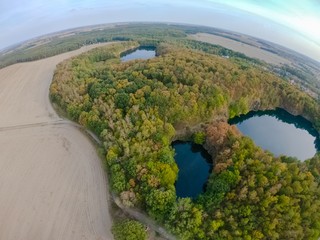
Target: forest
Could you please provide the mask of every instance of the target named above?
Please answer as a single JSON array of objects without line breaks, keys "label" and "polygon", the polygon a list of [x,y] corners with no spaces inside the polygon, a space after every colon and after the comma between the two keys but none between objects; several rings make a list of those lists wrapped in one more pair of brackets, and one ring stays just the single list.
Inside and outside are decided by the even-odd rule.
[{"label": "forest", "polygon": [[[186,40],[169,42],[160,40],[154,41],[126,41],[95,49],[58,64],[50,90],[50,97],[53,103],[63,110],[68,117],[94,132],[102,141],[112,189],[126,206],[141,208],[180,239],[319,239],[320,232],[320,159],[318,155],[304,162],[284,156],[276,157],[256,146],[251,139],[244,137],[233,127],[227,123],[228,119],[255,110],[282,108],[295,115],[301,115],[307,119],[320,131],[320,109],[318,103],[312,98],[284,80],[262,68],[256,62],[235,56],[230,59],[222,58],[215,46]],[[178,170],[171,145],[177,131],[182,132],[192,129],[193,126],[201,126],[191,137],[196,143],[202,143],[211,153],[214,167],[207,184],[206,191],[195,199],[187,198],[177,198],[174,184],[177,178]],[[157,57],[147,60],[135,60],[122,63],[119,54],[144,44],[153,45],[157,50]]]},{"label": "forest", "polygon": [[187,43],[190,47],[203,48],[207,51],[215,52],[217,54],[242,57],[262,64],[263,63],[255,59],[249,58],[243,54],[235,52],[217,45],[207,44],[204,43],[196,45],[194,40],[187,39],[188,34],[195,33],[198,31],[210,32],[210,28],[191,27],[187,27],[175,25],[159,24],[122,24],[124,25],[119,24],[115,27],[106,27],[102,29],[101,28],[93,27],[91,31],[73,31],[65,37],[60,37],[60,35],[47,39],[45,43],[35,41],[35,43],[30,43],[16,48],[2,56],[0,54],[0,68],[16,63],[36,60],[56,55],[62,53],[78,49],[83,46],[92,44],[115,41],[139,41],[139,43],[144,45],[152,44],[156,44],[160,42],[182,42],[186,47]]},{"label": "forest", "polygon": [[41,37],[8,49],[4,52],[0,52],[0,68],[16,63],[36,60],[77,49],[87,45],[104,42],[125,41],[138,41],[141,45],[156,44],[160,42],[174,43],[179,45],[212,53],[222,56],[226,56],[233,59],[237,58],[254,64],[268,70],[289,81],[294,80],[297,85],[304,91],[311,93],[315,96],[319,96],[319,77],[320,65],[311,59],[297,53],[265,41],[261,39],[257,39],[247,36],[259,45],[265,50],[276,54],[289,60],[293,64],[280,66],[267,63],[257,59],[250,58],[242,54],[220,46],[196,41],[189,38],[190,35],[198,33],[207,33],[241,42],[241,34],[221,29],[209,27],[174,24],[156,23],[117,23],[119,24],[100,25],[68,30],[64,32],[56,33]]}]

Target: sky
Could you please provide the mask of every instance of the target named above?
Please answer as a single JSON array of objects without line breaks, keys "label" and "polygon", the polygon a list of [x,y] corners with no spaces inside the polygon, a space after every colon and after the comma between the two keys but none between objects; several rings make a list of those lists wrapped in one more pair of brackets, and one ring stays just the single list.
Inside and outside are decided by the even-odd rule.
[{"label": "sky", "polygon": [[127,22],[133,21],[186,23],[216,27],[246,34],[274,42],[304,54],[320,62],[320,0],[314,0],[111,0],[9,0],[0,0],[0,49],[37,36],[70,28],[104,23]]}]

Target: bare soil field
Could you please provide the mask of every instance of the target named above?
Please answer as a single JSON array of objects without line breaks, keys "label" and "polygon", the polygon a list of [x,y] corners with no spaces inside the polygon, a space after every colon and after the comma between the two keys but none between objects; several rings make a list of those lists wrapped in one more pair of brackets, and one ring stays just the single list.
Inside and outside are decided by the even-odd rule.
[{"label": "bare soil field", "polygon": [[88,46],[78,50],[38,61],[26,63],[16,64],[0,70],[0,228],[0,239],[7,240],[79,240],[83,239],[98,240],[112,239],[111,229],[111,219],[108,208],[109,195],[106,177],[100,160],[90,140],[74,126],[59,118],[51,106],[48,95],[51,81],[56,64],[63,60],[95,47],[97,46]]},{"label": "bare soil field", "polygon": [[191,35],[188,37],[195,40],[209,43],[219,45],[226,48],[242,53],[248,56],[248,57],[255,58],[259,59],[271,64],[280,65],[286,64],[290,65],[291,63],[290,61],[282,57],[275,54],[259,48],[240,42],[230,39],[211,34],[203,33],[196,33],[198,34]]}]

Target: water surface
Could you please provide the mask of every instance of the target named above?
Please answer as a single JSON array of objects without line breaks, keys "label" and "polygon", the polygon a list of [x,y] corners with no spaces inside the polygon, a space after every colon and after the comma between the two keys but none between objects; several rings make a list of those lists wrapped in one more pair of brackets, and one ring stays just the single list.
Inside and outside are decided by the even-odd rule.
[{"label": "water surface", "polygon": [[120,57],[122,62],[126,62],[131,60],[140,59],[144,59],[144,60],[153,58],[156,56],[156,52],[154,47],[139,47],[139,48],[122,53]]},{"label": "water surface", "polygon": [[194,198],[204,191],[204,188],[207,181],[210,173],[212,169],[212,163],[211,157],[204,148],[200,145],[196,145],[190,142],[182,142],[178,141],[173,143],[173,147],[176,153],[175,158],[177,164],[179,168],[178,178],[175,184],[176,188],[176,192],[178,197],[190,197]]},{"label": "water surface", "polygon": [[233,119],[228,122],[231,124],[236,124],[238,128],[243,134],[252,138],[256,144],[266,150],[268,150],[277,156],[281,155],[285,155],[298,158],[298,159],[303,160],[313,157],[315,153],[319,150],[319,135],[310,122],[300,116],[294,116],[281,109],[252,112]]}]

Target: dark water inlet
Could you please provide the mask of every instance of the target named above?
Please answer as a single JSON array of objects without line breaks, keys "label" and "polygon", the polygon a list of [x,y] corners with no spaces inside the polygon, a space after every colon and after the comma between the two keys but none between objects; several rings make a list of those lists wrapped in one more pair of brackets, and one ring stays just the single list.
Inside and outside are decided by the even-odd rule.
[{"label": "dark water inlet", "polygon": [[172,144],[176,154],[175,159],[177,164],[179,168],[178,178],[175,184],[177,196],[180,197],[189,197],[194,198],[204,191],[205,185],[212,170],[212,158],[207,152],[201,145],[197,145],[190,142],[185,142],[177,141]]}]

